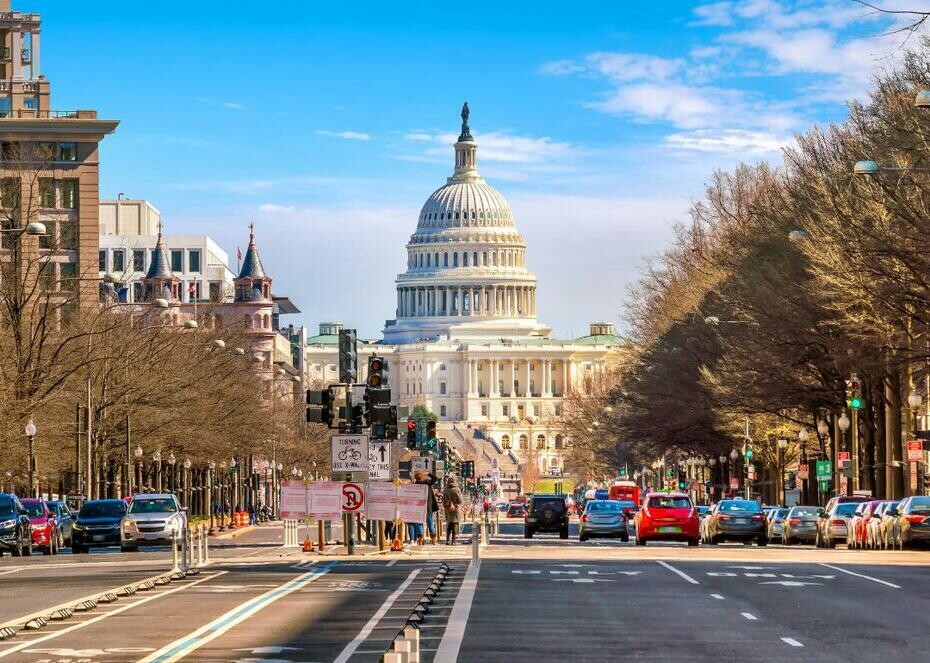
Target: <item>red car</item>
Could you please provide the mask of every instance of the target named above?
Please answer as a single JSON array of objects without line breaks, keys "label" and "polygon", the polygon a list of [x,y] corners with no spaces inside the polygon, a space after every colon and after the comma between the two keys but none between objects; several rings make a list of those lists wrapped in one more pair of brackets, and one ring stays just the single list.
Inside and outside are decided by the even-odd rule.
[{"label": "red car", "polygon": [[697,546],[699,542],[699,516],[688,495],[681,493],[650,493],[644,498],[642,508],[635,514],[636,534],[636,545],[645,545],[650,540],[666,540],[687,542],[689,546]]},{"label": "red car", "polygon": [[33,546],[40,549],[47,555],[58,554],[60,541],[56,518],[54,512],[49,509],[44,500],[33,498],[28,498],[20,500],[27,511],[31,524]]},{"label": "red car", "polygon": [[526,506],[522,504],[516,503],[509,506],[506,516],[508,518],[523,518],[526,514]]},{"label": "red car", "polygon": [[877,507],[881,504],[881,500],[872,500],[862,504],[847,524],[848,531],[847,538],[847,547],[853,549],[863,549],[866,547],[868,528],[868,522],[872,517]]}]

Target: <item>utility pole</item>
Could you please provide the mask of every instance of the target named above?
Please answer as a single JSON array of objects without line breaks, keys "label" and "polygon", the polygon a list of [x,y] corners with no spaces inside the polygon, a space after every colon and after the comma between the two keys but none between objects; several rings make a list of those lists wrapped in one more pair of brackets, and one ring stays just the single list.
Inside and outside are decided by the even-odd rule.
[{"label": "utility pole", "polygon": [[125,496],[130,496],[132,493],[132,454],[131,439],[130,416],[128,413],[125,418],[126,450],[126,460],[124,473],[126,488]]},{"label": "utility pole", "polygon": [[85,470],[86,478],[84,483],[86,500],[91,500],[95,498],[94,481],[94,470],[92,424],[92,402],[91,379],[88,375],[86,382],[86,419],[85,423],[86,439],[86,450]]}]

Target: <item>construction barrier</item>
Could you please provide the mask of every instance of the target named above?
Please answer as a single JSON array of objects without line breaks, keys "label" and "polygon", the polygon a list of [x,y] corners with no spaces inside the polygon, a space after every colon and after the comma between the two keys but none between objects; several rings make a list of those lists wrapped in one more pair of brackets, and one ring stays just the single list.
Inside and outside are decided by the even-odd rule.
[{"label": "construction barrier", "polygon": [[286,519],[283,521],[284,525],[284,530],[283,547],[295,547],[300,545],[298,533],[299,521],[295,519]]}]

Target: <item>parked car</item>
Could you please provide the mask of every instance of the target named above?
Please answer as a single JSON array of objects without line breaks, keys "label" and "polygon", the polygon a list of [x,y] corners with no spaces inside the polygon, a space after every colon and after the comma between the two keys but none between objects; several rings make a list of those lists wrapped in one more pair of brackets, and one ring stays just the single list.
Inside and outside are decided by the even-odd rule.
[{"label": "parked car", "polygon": [[719,501],[710,517],[707,533],[709,542],[714,545],[726,541],[740,541],[749,546],[754,541],[760,546],[766,546],[768,542],[767,524],[764,512],[758,503],[752,500],[740,499],[728,499]]},{"label": "parked car", "polygon": [[849,501],[840,501],[835,497],[828,502],[828,506],[818,520],[818,527],[816,541],[817,547],[826,548],[835,548],[838,542],[846,542],[848,534],[848,523],[863,500]]},{"label": "parked car", "polygon": [[583,542],[590,538],[597,537],[605,537],[620,538],[624,543],[630,539],[627,527],[627,519],[620,501],[610,500],[590,500],[586,505],[579,522],[579,541]]},{"label": "parked car", "polygon": [[50,501],[46,504],[53,512],[56,518],[59,535],[59,547],[70,547],[72,542],[73,526],[74,518],[69,508],[65,502],[57,501]]},{"label": "parked car", "polygon": [[924,496],[911,496],[902,501],[898,507],[893,528],[893,541],[900,550],[918,543],[925,543],[930,542],[930,497]]},{"label": "parked car", "polygon": [[5,551],[10,553],[14,556],[32,555],[32,546],[31,525],[27,510],[16,496],[12,494],[0,493],[0,556]]},{"label": "parked car", "polygon": [[125,552],[136,551],[141,544],[169,544],[174,538],[176,533],[182,531],[186,525],[186,515],[175,495],[166,494],[144,494],[136,495],[128,507],[127,513],[121,527],[121,549]]},{"label": "parked car", "polygon": [[569,517],[565,495],[543,494],[539,494],[530,496],[524,521],[524,538],[532,538],[535,533],[542,532],[558,532],[560,539],[567,539],[569,534]]},{"label": "parked car", "polygon": [[83,503],[73,526],[72,552],[76,554],[87,553],[90,547],[121,545],[120,525],[127,512],[126,503],[120,499],[103,499],[101,500],[90,500]]},{"label": "parked car", "polygon": [[34,548],[39,548],[45,555],[56,555],[59,550],[59,534],[55,515],[48,507],[44,500],[35,498],[26,498],[21,501],[28,514],[30,520],[32,541]]},{"label": "parked car", "polygon": [[526,506],[522,504],[518,503],[514,503],[509,506],[506,516],[508,518],[521,518],[525,517],[526,513]]},{"label": "parked car", "polygon": [[897,509],[900,504],[900,499],[889,503],[883,508],[880,521],[874,527],[875,531],[875,547],[878,549],[887,549],[891,547],[891,537],[895,520],[897,516]]},{"label": "parked car", "polygon": [[691,546],[697,546],[699,542],[699,524],[698,511],[693,506],[689,496],[681,493],[650,493],[645,496],[642,507],[635,517],[636,529],[636,545],[645,545],[651,540],[685,541]]},{"label": "parked car", "polygon": [[767,516],[767,535],[769,540],[777,540],[783,543],[783,530],[784,520],[789,510],[788,508],[779,508],[770,509]]},{"label": "parked car", "polygon": [[796,506],[790,508],[785,517],[782,536],[784,545],[790,545],[801,543],[814,543],[817,535],[817,526],[820,516],[825,510],[820,506]]},{"label": "parked car", "polygon": [[875,509],[881,502],[881,500],[869,500],[871,501],[861,503],[849,521],[848,526],[847,547],[851,549],[864,549],[866,546],[867,526],[873,515]]}]

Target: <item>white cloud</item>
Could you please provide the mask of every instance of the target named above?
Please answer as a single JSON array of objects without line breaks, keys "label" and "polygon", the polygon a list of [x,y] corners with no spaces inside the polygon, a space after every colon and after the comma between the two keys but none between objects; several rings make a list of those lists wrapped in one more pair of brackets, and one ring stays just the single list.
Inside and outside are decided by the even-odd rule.
[{"label": "white cloud", "polygon": [[270,203],[267,203],[259,205],[258,209],[263,212],[270,213],[275,213],[292,212],[297,209],[293,206],[288,206]]},{"label": "white cloud", "polygon": [[586,70],[584,66],[570,60],[565,59],[544,63],[540,68],[540,73],[548,75],[566,75],[580,73]]},{"label": "white cloud", "polygon": [[649,81],[667,79],[680,71],[685,64],[685,60],[678,58],[671,59],[636,53],[623,53],[595,52],[586,57],[588,68],[617,82],[645,80]]},{"label": "white cloud", "polygon": [[691,24],[701,26],[727,26],[732,24],[733,18],[733,2],[716,2],[710,4],[702,5],[695,8],[693,12],[697,19]]},{"label": "white cloud", "polygon": [[[503,179],[518,180],[526,179],[530,172],[537,173],[545,170],[554,171],[569,168],[573,162],[585,154],[585,149],[568,142],[558,141],[548,137],[530,137],[502,131],[481,132],[477,135],[479,168],[486,174],[492,174]],[[436,133],[415,132],[405,134],[404,138],[414,143],[428,145],[419,154],[403,154],[395,157],[402,160],[436,163],[451,163],[452,155],[451,146],[456,142],[458,135],[454,133]],[[506,168],[483,167],[482,164],[506,164]]]},{"label": "white cloud", "polygon": [[225,108],[236,110],[245,110],[246,106],[240,103],[236,102],[225,101],[218,104]]},{"label": "white cloud", "polygon": [[319,135],[344,139],[348,140],[367,141],[371,139],[371,135],[367,133],[346,130],[345,131],[316,130],[315,133]]},{"label": "white cloud", "polygon": [[665,145],[671,149],[743,156],[768,156],[777,154],[794,139],[789,136],[781,136],[767,132],[736,129],[726,129],[718,131],[702,129],[689,132],[671,134],[665,137]]}]

